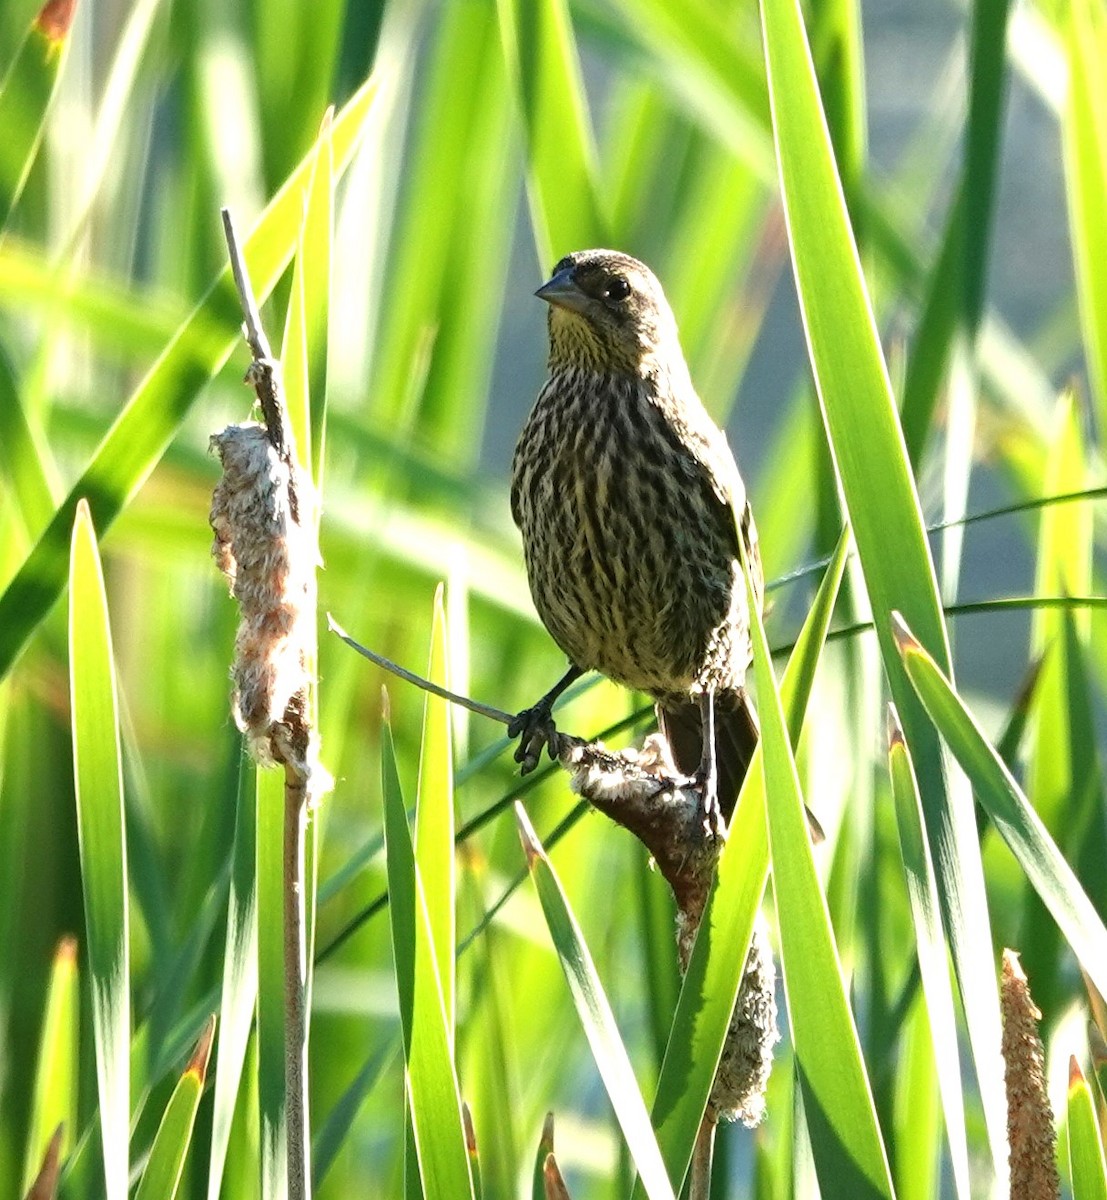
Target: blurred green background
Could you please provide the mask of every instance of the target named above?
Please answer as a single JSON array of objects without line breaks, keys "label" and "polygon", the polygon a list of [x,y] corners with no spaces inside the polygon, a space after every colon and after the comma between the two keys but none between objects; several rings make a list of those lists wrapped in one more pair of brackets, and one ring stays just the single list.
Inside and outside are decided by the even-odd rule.
[{"label": "blurred green background", "polygon": [[[65,546],[82,475],[102,544],[119,685],[130,880],[133,1013],[150,1038],[131,1093],[169,1095],[157,1048],[190,1039],[221,980],[241,741],[228,713],[235,612],[210,558],[211,433],[251,413],[234,303],[213,303],[168,360],[154,364],[227,261],[218,209],[229,204],[244,232],[314,145],[327,105],[343,106],[372,72],[377,87],[336,188],[326,370],[327,423],[319,602],[362,642],[417,671],[427,662],[435,584],[445,580],[451,687],[515,712],[561,675],[563,659],[534,616],[506,496],[510,448],[543,377],[544,313],[531,295],[562,252],[607,243],[649,261],[673,302],[694,381],[750,480],[771,596],[770,640],[792,640],[820,576],[794,573],[832,551],[842,519],[799,322],[777,177],[756,5],[728,0],[445,0],[438,2],[79,0],[69,36],[0,92],[2,198],[15,200],[0,237],[0,741],[0,1195],[17,1195],[27,1159],[45,998],[57,940],[84,931],[74,803],[61,566],[49,546]],[[931,538],[944,603],[978,608],[948,622],[962,693],[1006,755],[1094,901],[1102,905],[1106,838],[1100,762],[1107,627],[1099,610],[991,605],[1006,596],[1098,594],[1104,531],[1093,498],[1039,510],[1037,499],[1102,485],[1107,264],[1098,254],[1107,150],[1103,5],[831,2],[809,5],[806,21],[828,121],[927,520],[951,523]],[[951,1195],[885,760],[882,668],[870,633],[833,640],[822,659],[800,764],[806,796],[830,834],[818,859],[899,1195]],[[557,1113],[558,1155],[576,1198],[627,1195],[632,1170],[528,884],[459,955],[457,1066],[477,1129],[486,1197],[524,1195],[545,1111]],[[316,972],[311,1031],[311,1107],[317,1132],[367,1064],[317,1196],[403,1195],[402,1057],[387,916],[359,923]],[[380,685],[388,683],[402,785],[414,800],[424,698],[320,634],[319,702],[323,757],[336,785],[321,807],[317,949],[324,951],[381,893]],[[628,835],[589,814],[551,852],[591,948],[648,1100],[678,987],[666,889]],[[463,941],[525,866],[506,798],[520,785],[497,728],[459,711],[452,714],[458,827],[498,808],[458,850],[458,932]],[[1059,1109],[1070,1055],[1084,1051],[1085,992],[1075,962],[1007,849],[982,834],[994,943],[1019,947],[1042,1013]],[[764,1127],[721,1132],[717,1195],[811,1195],[810,1159],[794,1128],[788,1039],[780,1048]],[[221,1194],[259,1196],[255,1079],[248,1059]],[[643,702],[602,681],[580,688],[559,719],[564,729],[592,735],[638,710]],[[83,984],[75,1133],[94,1125],[97,1102],[87,982]],[[575,805],[563,777],[553,774],[525,793],[531,819],[544,837]],[[22,61],[36,0],[0,6],[0,77]],[[211,1094],[203,1100],[180,1194],[207,1196]],[[968,1137],[983,1196],[992,1184],[978,1102],[969,1084]],[[285,271],[262,312],[278,344],[291,290]],[[1017,701],[1033,661],[1072,634],[1027,701]],[[854,573],[837,624],[865,621],[862,580]],[[290,257],[300,201],[282,219],[274,264]],[[108,431],[134,395],[151,397],[124,437]],[[1074,64],[1087,68],[1086,111],[1065,85]],[[157,1125],[148,1112],[131,1141],[136,1163]],[[964,515],[1012,505],[1023,510],[964,526]],[[34,151],[46,93],[60,64],[55,93]],[[110,441],[112,469],[85,469]]]}]

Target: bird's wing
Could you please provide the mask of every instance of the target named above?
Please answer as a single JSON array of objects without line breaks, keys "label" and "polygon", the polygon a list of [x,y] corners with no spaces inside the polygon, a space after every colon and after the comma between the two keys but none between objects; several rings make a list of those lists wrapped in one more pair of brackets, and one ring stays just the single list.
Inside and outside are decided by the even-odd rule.
[{"label": "bird's wing", "polygon": [[759,607],[763,607],[764,579],[757,532],[745,487],[725,434],[711,420],[698,398],[693,396],[693,401],[680,405],[676,420],[670,413],[666,413],[669,431],[694,460],[696,472],[719,500],[718,517],[728,539],[733,532],[734,554],[738,555],[738,534],[741,534],[752,583]]}]

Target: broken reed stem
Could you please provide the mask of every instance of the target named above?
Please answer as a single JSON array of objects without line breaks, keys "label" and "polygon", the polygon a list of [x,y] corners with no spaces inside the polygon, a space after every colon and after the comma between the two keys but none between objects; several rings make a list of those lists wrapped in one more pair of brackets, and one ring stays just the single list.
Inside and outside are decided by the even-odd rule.
[{"label": "broken reed stem", "polygon": [[231,266],[245,317],[243,330],[253,357],[246,381],[253,386],[265,420],[265,430],[254,424],[231,427],[211,439],[224,464],[224,475],[213,498],[212,517],[216,556],[231,581],[242,611],[234,670],[236,722],[246,735],[250,752],[260,765],[283,765],[285,775],[282,865],[285,1117],[289,1200],[311,1200],[308,1132],[305,895],[305,841],[309,807],[330,783],[318,762],[317,740],[311,724],[310,693],[314,651],[316,536],[301,520],[314,510],[303,493],[310,487],[297,470],[294,439],[283,394],[279,363],[272,358],[230,212],[221,210]]}]

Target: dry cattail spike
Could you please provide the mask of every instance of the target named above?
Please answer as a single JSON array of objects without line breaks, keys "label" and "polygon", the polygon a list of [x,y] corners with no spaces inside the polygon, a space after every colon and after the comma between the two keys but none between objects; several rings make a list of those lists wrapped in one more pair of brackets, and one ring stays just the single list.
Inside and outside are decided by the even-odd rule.
[{"label": "dry cattail spike", "polygon": [[1011,1200],[1057,1200],[1060,1195],[1060,1183],[1056,1165],[1055,1128],[1045,1080],[1043,1047],[1037,1027],[1041,1016],[1031,997],[1027,980],[1015,951],[1006,948],[1002,954],[1001,1005],[1003,1021],[1002,1052],[1005,1063],[1005,1080],[1008,1110],[1008,1130]]},{"label": "dry cattail spike", "polygon": [[249,423],[229,427],[211,438],[211,445],[221,460],[224,473],[213,495],[210,519],[215,538],[212,554],[228,579],[241,611],[232,669],[234,718],[256,760],[265,766],[291,759],[306,772],[309,754],[307,733],[294,727],[310,682],[307,665],[314,624],[314,573],[318,559],[313,536],[295,518],[292,502],[290,465],[277,452],[264,425]]}]

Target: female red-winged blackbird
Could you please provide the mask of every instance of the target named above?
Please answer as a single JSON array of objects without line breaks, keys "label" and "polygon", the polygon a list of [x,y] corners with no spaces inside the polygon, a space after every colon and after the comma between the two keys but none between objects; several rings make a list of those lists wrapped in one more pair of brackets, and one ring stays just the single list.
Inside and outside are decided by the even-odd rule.
[{"label": "female red-winged blackbird", "polygon": [[513,517],[521,530],[532,597],[544,624],[571,662],[567,675],[534,706],[518,715],[508,733],[522,737],[516,755],[525,772],[534,768],[545,744],[554,754],[552,704],[576,677],[591,669],[655,697],[658,721],[678,769],[702,782],[706,819],[729,818],[759,734],[744,684],[751,657],[749,615],[737,544],[740,530],[759,605],[763,586],[757,537],[745,489],[725,436],[709,417],[691,383],[671,309],[655,276],[639,260],[610,250],[571,253],[557,264],[551,279],[536,292],[549,306],[550,373],[518,441],[513,462],[511,497]]}]

